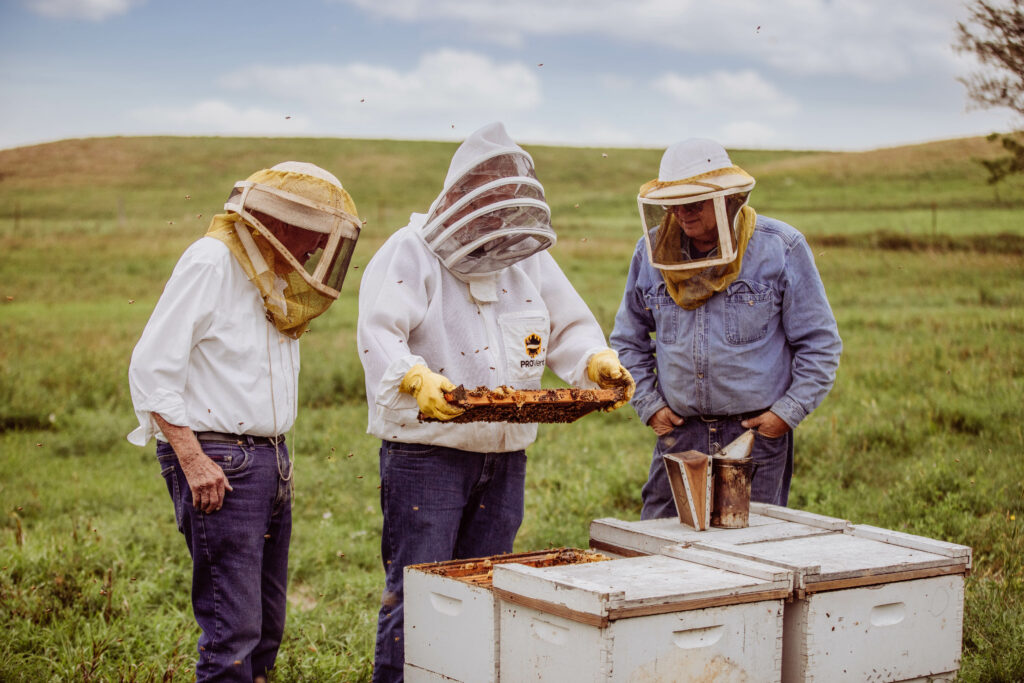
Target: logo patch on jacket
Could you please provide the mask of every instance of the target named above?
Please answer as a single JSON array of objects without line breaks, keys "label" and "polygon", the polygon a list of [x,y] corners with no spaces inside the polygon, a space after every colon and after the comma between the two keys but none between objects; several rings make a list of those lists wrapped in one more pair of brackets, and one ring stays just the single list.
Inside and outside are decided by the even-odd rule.
[{"label": "logo patch on jacket", "polygon": [[542,342],[541,337],[535,333],[532,333],[524,339],[525,348],[527,355],[531,358],[535,358],[540,353]]}]

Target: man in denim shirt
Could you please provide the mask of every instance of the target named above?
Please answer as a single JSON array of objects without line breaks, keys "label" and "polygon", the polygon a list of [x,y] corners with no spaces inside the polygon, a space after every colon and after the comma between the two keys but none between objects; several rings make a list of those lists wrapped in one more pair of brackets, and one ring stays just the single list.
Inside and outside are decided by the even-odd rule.
[{"label": "man in denim shirt", "polygon": [[757,215],[746,203],[755,180],[732,162],[722,146],[710,140],[692,139],[670,146],[663,156],[658,178],[642,186],[638,199],[645,235],[637,244],[610,343],[637,383],[632,403],[641,420],[658,435],[648,481],[642,489],[642,519],[671,517],[677,514],[661,455],[690,449],[712,454],[750,428],[757,429],[752,455],[757,465],[752,488],[752,500],[786,506],[793,465],[793,430],[824,398],[833,384],[842,346],[836,324],[810,250],[802,234],[783,222]]}]

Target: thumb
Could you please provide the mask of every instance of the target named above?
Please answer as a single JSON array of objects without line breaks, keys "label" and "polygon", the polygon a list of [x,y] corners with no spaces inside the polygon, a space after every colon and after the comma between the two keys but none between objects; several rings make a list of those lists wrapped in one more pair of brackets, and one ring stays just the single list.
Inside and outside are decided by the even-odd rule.
[{"label": "thumb", "polygon": [[753,428],[758,427],[761,423],[761,416],[756,416],[751,418],[741,421],[741,426],[745,428]]},{"label": "thumb", "polygon": [[671,411],[669,418],[672,423],[678,426],[683,424],[686,419],[678,415]]}]

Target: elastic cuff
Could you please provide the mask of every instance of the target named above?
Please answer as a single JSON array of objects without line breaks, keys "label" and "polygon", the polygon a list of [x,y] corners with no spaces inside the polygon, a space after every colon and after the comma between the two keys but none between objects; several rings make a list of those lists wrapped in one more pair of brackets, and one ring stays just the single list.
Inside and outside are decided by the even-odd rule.
[{"label": "elastic cuff", "polygon": [[590,362],[593,356],[598,353],[609,349],[606,347],[597,346],[589,349],[583,354],[572,371],[569,384],[582,388],[593,389],[600,388],[599,385],[589,378],[587,370]]},{"label": "elastic cuff", "polygon": [[408,395],[401,392],[400,387],[405,376],[412,367],[419,364],[429,368],[425,360],[420,356],[411,354],[397,359],[390,364],[384,372],[378,384],[375,403],[380,407],[391,408],[407,407],[410,400],[415,404],[415,399]]}]

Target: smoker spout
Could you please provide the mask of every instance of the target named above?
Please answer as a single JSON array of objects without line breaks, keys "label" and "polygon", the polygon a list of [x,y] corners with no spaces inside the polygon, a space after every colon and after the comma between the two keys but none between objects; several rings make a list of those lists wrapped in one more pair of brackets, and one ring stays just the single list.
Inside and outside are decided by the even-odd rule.
[{"label": "smoker spout", "polygon": [[730,459],[743,459],[749,457],[752,451],[755,433],[753,429],[749,429],[736,439],[715,453],[715,457],[720,457]]}]

